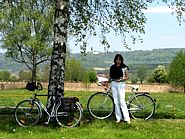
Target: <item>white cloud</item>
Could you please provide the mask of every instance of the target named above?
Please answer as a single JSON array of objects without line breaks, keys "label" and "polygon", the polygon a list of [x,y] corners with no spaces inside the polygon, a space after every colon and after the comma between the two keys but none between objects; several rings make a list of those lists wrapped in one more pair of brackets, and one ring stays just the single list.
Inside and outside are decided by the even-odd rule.
[{"label": "white cloud", "polygon": [[159,6],[157,7],[151,7],[147,8],[148,9],[143,12],[147,13],[171,13],[175,11],[175,9],[172,9],[167,6]]}]

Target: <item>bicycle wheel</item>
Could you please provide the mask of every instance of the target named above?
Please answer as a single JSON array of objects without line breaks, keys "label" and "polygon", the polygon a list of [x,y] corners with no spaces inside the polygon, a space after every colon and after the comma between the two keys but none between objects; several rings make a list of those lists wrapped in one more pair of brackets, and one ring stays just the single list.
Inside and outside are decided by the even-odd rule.
[{"label": "bicycle wheel", "polygon": [[151,118],[155,111],[155,101],[149,96],[145,94],[139,94],[137,95],[131,99],[131,100],[128,106],[129,112],[132,118],[137,119],[142,119],[146,120],[150,118]]},{"label": "bicycle wheel", "polygon": [[83,111],[81,106],[79,102],[76,102],[75,105],[75,110],[69,111],[64,111],[61,109],[61,105],[60,103],[57,107],[56,105],[56,118],[57,122],[60,126],[67,127],[73,127],[77,126],[80,122],[80,121],[82,118],[82,111]]},{"label": "bicycle wheel", "polygon": [[112,96],[106,93],[100,92],[98,92],[94,94],[89,98],[87,105],[88,113],[89,111],[90,115],[98,119],[104,119],[110,117],[114,111],[114,102]]},{"label": "bicycle wheel", "polygon": [[22,101],[16,106],[14,114],[15,119],[18,124],[23,127],[29,127],[34,125],[39,121],[41,114],[41,110],[39,105],[31,99],[27,100],[24,100]]}]

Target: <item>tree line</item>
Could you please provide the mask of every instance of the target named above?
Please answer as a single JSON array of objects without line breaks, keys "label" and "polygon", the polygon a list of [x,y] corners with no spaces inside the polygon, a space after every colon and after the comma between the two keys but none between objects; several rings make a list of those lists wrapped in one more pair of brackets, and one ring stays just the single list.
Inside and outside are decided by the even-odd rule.
[{"label": "tree line", "polygon": [[[167,67],[163,65],[159,65],[155,68],[151,70],[152,69],[148,69],[146,65],[140,65],[135,71],[130,73],[129,82],[134,83],[171,83],[172,85],[179,86],[185,88],[185,69],[184,71],[185,65],[185,51],[181,50],[181,51],[176,54],[176,55]],[[74,82],[93,83],[97,81],[97,75],[99,73],[92,68],[87,69],[83,66],[80,60],[73,58],[66,60],[65,73],[65,81]],[[20,71],[18,75],[15,75],[7,71],[0,71],[0,81],[30,81],[32,77],[32,73],[29,71]],[[49,68],[49,64],[46,64],[44,69],[42,70],[38,70],[37,73],[37,81],[48,82],[50,69]],[[109,71],[107,70],[106,75]]]},{"label": "tree line", "polygon": [[[83,67],[80,61],[73,58],[66,60],[66,64],[65,69],[66,70],[65,81],[72,82],[89,82],[91,83],[96,82],[96,71],[91,68],[89,69],[85,69],[87,68]],[[0,81],[9,81],[13,82],[22,81],[31,81],[32,79],[32,72],[29,70],[21,70],[16,74],[9,71],[3,70],[5,71],[0,71]],[[48,82],[49,78],[49,74],[50,70],[49,64],[45,64],[44,68],[40,69],[38,67],[37,72],[36,80],[39,81],[44,82]]]}]

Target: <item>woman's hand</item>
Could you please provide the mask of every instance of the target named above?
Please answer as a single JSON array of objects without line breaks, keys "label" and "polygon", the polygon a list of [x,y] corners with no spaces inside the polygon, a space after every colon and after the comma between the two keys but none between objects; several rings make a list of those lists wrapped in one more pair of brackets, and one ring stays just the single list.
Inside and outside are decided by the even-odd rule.
[{"label": "woman's hand", "polygon": [[116,79],[116,82],[126,81],[123,79],[125,78],[119,78],[121,79]]},{"label": "woman's hand", "polygon": [[117,79],[114,81],[119,82],[120,82],[120,79]]}]

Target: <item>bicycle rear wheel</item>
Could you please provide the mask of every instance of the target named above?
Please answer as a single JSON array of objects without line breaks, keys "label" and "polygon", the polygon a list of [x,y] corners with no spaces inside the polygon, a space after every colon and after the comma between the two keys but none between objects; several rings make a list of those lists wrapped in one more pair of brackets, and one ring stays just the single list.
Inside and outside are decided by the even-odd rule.
[{"label": "bicycle rear wheel", "polygon": [[146,120],[150,118],[151,118],[155,111],[155,103],[154,99],[149,96],[145,94],[139,94],[137,95],[131,99],[131,100],[128,106],[129,112],[132,118],[137,119],[142,119]]},{"label": "bicycle rear wheel", "polygon": [[89,111],[90,115],[98,119],[105,119],[111,116],[114,111],[114,102],[112,96],[106,93],[102,92],[98,92],[94,94],[89,98],[87,105],[88,113]]},{"label": "bicycle rear wheel", "polygon": [[35,125],[39,120],[41,115],[41,111],[40,107],[36,102],[31,99],[27,100],[24,100],[22,101],[16,106],[14,114],[15,119],[18,124],[23,127],[29,127]]},{"label": "bicycle rear wheel", "polygon": [[61,107],[62,107],[60,103],[57,107],[56,105],[56,118],[57,122],[60,126],[67,127],[73,127],[77,126],[80,122],[80,121],[82,118],[82,111],[83,111],[81,106],[79,102],[76,102],[75,105],[75,109],[71,111],[63,111]]}]

